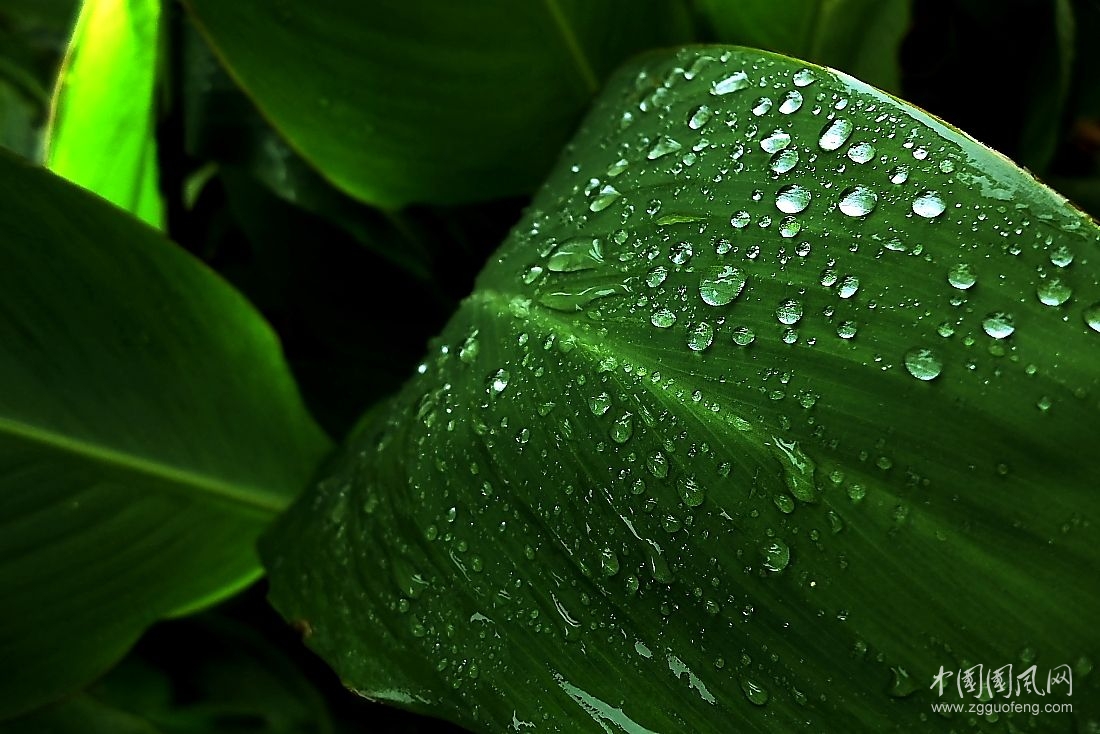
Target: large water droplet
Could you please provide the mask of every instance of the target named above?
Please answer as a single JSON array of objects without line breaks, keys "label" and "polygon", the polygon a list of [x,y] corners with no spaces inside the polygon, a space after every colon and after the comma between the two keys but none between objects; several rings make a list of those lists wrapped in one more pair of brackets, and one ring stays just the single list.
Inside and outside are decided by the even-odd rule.
[{"label": "large water droplet", "polygon": [[742,346],[749,346],[755,339],[755,334],[753,330],[746,326],[740,326],[734,330],[732,337],[735,344]]},{"label": "large water droplet", "polygon": [[706,105],[699,105],[693,112],[688,121],[688,126],[695,131],[701,128],[712,118],[712,110]]},{"label": "large water droplet", "polygon": [[769,165],[772,171],[777,174],[782,174],[786,173],[795,167],[799,160],[799,155],[796,149],[790,148],[778,151],[771,158]]},{"label": "large water droplet", "polygon": [[735,213],[731,218],[730,222],[733,227],[737,229],[742,229],[750,223],[751,219],[750,214],[746,211],[741,210]]},{"label": "large water droplet", "polygon": [[653,476],[662,479],[668,476],[669,467],[667,458],[661,451],[656,451],[648,457],[646,464],[648,469]]},{"label": "large water droplet", "polygon": [[677,483],[678,492],[683,503],[689,507],[697,507],[704,503],[705,497],[705,491],[697,482],[694,478],[685,476],[680,478]]},{"label": "large water droplet", "polygon": [[754,104],[752,111],[754,115],[761,116],[770,111],[773,105],[773,101],[767,97],[760,97]]},{"label": "large water droplet", "polygon": [[776,207],[781,211],[788,214],[793,214],[801,212],[809,206],[811,199],[811,193],[805,188],[797,184],[792,184],[781,188],[777,193],[776,200]]},{"label": "large water droplet", "polygon": [[711,94],[717,96],[724,95],[741,90],[749,86],[750,82],[744,71],[738,71],[720,80],[713,83],[711,89]]},{"label": "large water droplet", "polygon": [[828,124],[823,130],[819,139],[819,145],[823,151],[833,151],[838,149],[844,145],[850,137],[854,129],[853,123],[849,120],[842,118],[837,118]]},{"label": "large water droplet", "polygon": [[475,361],[480,350],[480,344],[478,338],[479,330],[474,330],[466,339],[461,346],[459,350],[459,359],[464,363],[469,364]]},{"label": "large water droplet", "polygon": [[602,548],[600,555],[600,561],[601,571],[605,577],[614,577],[620,570],[620,562],[618,557],[614,550],[610,548]]},{"label": "large water droplet", "polygon": [[669,259],[677,265],[683,265],[687,263],[693,255],[693,249],[690,243],[686,242],[679,242],[670,249]]},{"label": "large water droplet", "polygon": [[599,212],[605,209],[620,197],[621,193],[611,185],[605,185],[593,199],[589,206],[590,211],[595,212]]},{"label": "large water droplet", "polygon": [[945,202],[934,192],[929,191],[924,193],[913,201],[912,207],[912,211],[918,215],[925,218],[933,218],[938,216],[943,213],[946,207]]},{"label": "large water droplet", "polygon": [[847,275],[840,281],[837,292],[839,297],[843,299],[848,299],[855,295],[859,288],[860,282],[856,276],[851,275]]},{"label": "large water droplet", "polygon": [[1072,288],[1064,281],[1061,278],[1056,277],[1042,280],[1037,287],[1037,296],[1041,303],[1050,306],[1062,306],[1072,295]]},{"label": "large water droplet", "polygon": [[668,269],[663,266],[658,266],[654,268],[647,274],[646,281],[649,286],[655,288],[661,285],[666,279],[668,275]]},{"label": "large water droplet", "polygon": [[891,183],[899,185],[907,181],[909,174],[909,167],[903,164],[893,167],[889,172],[889,179]]},{"label": "large water droplet", "polygon": [[947,278],[950,285],[961,290],[965,290],[970,288],[976,284],[976,276],[971,266],[966,263],[958,263],[948,270]]},{"label": "large water droplet", "polygon": [[699,322],[690,329],[687,345],[691,350],[699,352],[703,351],[710,347],[713,342],[714,336],[714,329],[708,322]]},{"label": "large water droplet", "polygon": [[655,160],[669,154],[680,150],[682,146],[679,142],[667,136],[662,136],[650,149],[647,154],[648,160]]},{"label": "large water droplet", "polygon": [[790,559],[790,550],[786,543],[778,539],[774,539],[764,544],[763,550],[764,565],[767,570],[772,573],[780,573],[788,566]]},{"label": "large water droplet", "polygon": [[779,111],[783,114],[791,114],[799,110],[803,103],[803,96],[799,91],[795,90],[788,91],[779,106]]},{"label": "large water droplet", "polygon": [[873,159],[876,151],[873,145],[867,142],[859,142],[852,145],[848,150],[847,155],[849,159],[856,163],[861,164],[865,163]]},{"label": "large water droplet", "polygon": [[499,394],[503,392],[509,384],[510,374],[506,369],[499,369],[489,377],[488,388],[491,394]]},{"label": "large water droplet", "polygon": [[633,422],[631,413],[625,413],[612,424],[610,431],[610,435],[613,441],[620,444],[626,443],[632,437],[633,431]]},{"label": "large water droplet", "polygon": [[795,299],[786,299],[780,303],[776,310],[775,314],[779,322],[786,325],[794,325],[802,318],[803,312],[803,308],[801,302]]},{"label": "large water droplet", "polygon": [[770,153],[774,153],[788,147],[791,141],[790,134],[782,130],[776,129],[771,133],[760,141],[760,146],[763,151]]},{"label": "large water droplet", "polygon": [[1083,312],[1083,318],[1086,324],[1093,330],[1100,333],[1100,303],[1097,303],[1087,308]]},{"label": "large water droplet", "polygon": [[604,260],[601,240],[589,238],[577,238],[562,243],[552,252],[547,261],[547,269],[553,272],[569,272],[592,269],[601,264]]},{"label": "large water droplet", "polygon": [[801,69],[793,75],[793,81],[796,87],[805,87],[813,83],[817,79],[812,70],[806,68]]},{"label": "large water droplet", "polygon": [[674,312],[667,308],[660,308],[651,314],[651,323],[658,328],[667,328],[672,326],[677,320],[677,316]]},{"label": "large water droplet", "polygon": [[1050,252],[1050,259],[1051,263],[1058,267],[1063,268],[1067,267],[1074,261],[1074,253],[1065,245],[1059,245]]},{"label": "large water droplet", "polygon": [[878,198],[876,193],[866,186],[858,185],[849,188],[842,193],[838,208],[845,215],[854,217],[867,215],[871,213],[877,203]]},{"label": "large water droplet", "polygon": [[904,365],[909,374],[918,379],[924,381],[933,380],[941,374],[943,366],[941,359],[932,349],[918,347],[909,350],[904,356]]},{"label": "large water droplet", "polygon": [[762,706],[766,705],[769,699],[769,695],[767,691],[750,678],[744,677],[740,681],[742,691],[748,701],[757,706]]},{"label": "large water droplet", "polygon": [[986,334],[996,339],[1003,339],[1009,337],[1015,330],[1013,315],[1003,312],[996,312],[988,315],[982,322],[982,327]]},{"label": "large water droplet", "polygon": [[733,301],[743,290],[747,277],[742,270],[729,266],[710,266],[699,284],[699,290],[702,300],[710,306],[724,306]]}]

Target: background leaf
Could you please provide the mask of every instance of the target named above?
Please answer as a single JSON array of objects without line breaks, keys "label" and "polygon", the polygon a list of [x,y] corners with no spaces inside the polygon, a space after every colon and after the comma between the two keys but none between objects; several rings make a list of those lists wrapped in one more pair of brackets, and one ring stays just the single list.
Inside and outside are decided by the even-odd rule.
[{"label": "background leaf", "polygon": [[[998,714],[996,720],[930,714],[932,674],[975,665],[1072,666],[1074,714],[1044,714],[1044,731],[1085,730],[1096,721],[1099,598],[1095,595],[1097,483],[1091,429],[1100,419],[1100,276],[1097,225],[1003,157],[928,115],[849,77],[788,59],[741,49],[698,47],[645,58],[616,77],[534,203],[399,397],[369,415],[315,487],[261,541],[275,605],[354,690],[484,732],[533,727],[548,731],[1015,731],[1032,725],[1031,714]],[[623,110],[645,110],[624,124]]]},{"label": "background leaf", "polygon": [[0,587],[8,590],[0,617],[0,717],[22,712],[87,683],[120,657],[143,629],[160,617],[187,612],[236,591],[261,573],[252,545],[259,531],[302,487],[328,444],[303,408],[271,330],[242,297],[188,255],[136,221],[48,173],[5,156],[0,156],[0,229],[8,245],[0,250],[0,383],[6,386],[0,401]]},{"label": "background leaf", "polygon": [[528,193],[543,177],[606,75],[627,56],[649,47],[684,40],[688,33],[681,3],[663,0],[591,3],[574,0],[546,0],[518,5],[500,0],[447,4],[418,1],[351,4],[335,0],[279,2],[274,8],[267,2],[189,0],[186,4],[231,73],[288,142],[334,184],[357,198],[388,208],[414,202],[452,203]]},{"label": "background leaf", "polygon": [[55,92],[47,143],[46,164],[52,171],[102,196],[155,227],[163,227],[163,206],[159,190],[155,130],[155,96],[158,67],[158,28],[161,0],[84,0]]}]

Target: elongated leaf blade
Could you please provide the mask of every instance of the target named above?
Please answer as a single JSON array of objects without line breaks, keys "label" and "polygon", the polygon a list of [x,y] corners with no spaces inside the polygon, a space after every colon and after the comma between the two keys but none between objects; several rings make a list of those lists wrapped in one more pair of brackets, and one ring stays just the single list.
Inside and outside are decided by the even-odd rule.
[{"label": "elongated leaf blade", "polygon": [[47,133],[46,164],[52,171],[110,200],[155,227],[163,227],[163,204],[159,190],[155,130],[155,94],[158,66],[158,29],[161,0],[84,0],[54,94],[50,124]]},{"label": "elongated leaf blade", "polygon": [[390,208],[412,202],[452,203],[526,193],[537,187],[607,74],[629,54],[654,46],[687,40],[683,4],[661,0],[599,2],[554,0],[526,3],[491,0],[457,3],[387,1],[367,3],[287,0],[274,7],[265,0],[189,0],[185,3],[227,68],[281,134],[328,179],[358,199]]},{"label": "elongated leaf blade", "polygon": [[[942,698],[931,685],[938,671],[1034,665],[1044,691],[1049,671],[1067,665],[1074,692],[1056,686],[1041,702],[1072,703],[1074,714],[1045,714],[1043,731],[1081,730],[1096,720],[1098,631],[1095,426],[1100,418],[1100,232],[1096,224],[1000,155],[912,107],[840,73],[737,47],[698,47],[645,59],[614,78],[526,216],[484,270],[476,288],[394,403],[370,415],[316,488],[291,509],[260,545],[272,578],[272,601],[352,687],[364,695],[452,719],[478,731],[1019,731],[1039,722],[1028,712],[977,716],[935,712],[932,703],[978,703],[949,676]],[[662,100],[624,124],[622,113],[656,96]],[[1012,701],[1039,705],[1026,692]]]},{"label": "elongated leaf blade", "polygon": [[44,171],[0,155],[0,386],[0,587],[5,591],[0,620],[0,717],[24,711],[89,682],[123,654],[143,628],[159,618],[211,603],[256,578],[261,570],[252,545],[261,528],[303,487],[327,443],[303,408],[272,331],[244,299],[211,272],[148,227]]}]

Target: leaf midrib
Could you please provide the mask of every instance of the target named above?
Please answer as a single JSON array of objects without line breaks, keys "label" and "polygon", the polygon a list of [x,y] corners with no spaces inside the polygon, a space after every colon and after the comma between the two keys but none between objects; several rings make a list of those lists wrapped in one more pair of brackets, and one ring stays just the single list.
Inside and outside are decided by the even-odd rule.
[{"label": "leaf midrib", "polygon": [[256,487],[237,484],[202,473],[192,471],[85,440],[78,439],[7,417],[0,417],[0,435],[21,439],[98,463],[113,466],[122,470],[190,488],[249,514],[276,515],[290,503],[282,497]]}]

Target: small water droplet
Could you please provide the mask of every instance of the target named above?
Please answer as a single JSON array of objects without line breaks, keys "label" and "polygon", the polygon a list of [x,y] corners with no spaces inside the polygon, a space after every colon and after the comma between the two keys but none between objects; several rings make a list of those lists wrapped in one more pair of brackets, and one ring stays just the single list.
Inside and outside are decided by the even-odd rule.
[{"label": "small water droplet", "polygon": [[791,114],[799,110],[803,103],[803,96],[798,90],[792,90],[787,92],[779,106],[779,111],[783,114]]},{"label": "small water droplet", "polygon": [[670,327],[676,322],[677,318],[676,314],[667,308],[660,308],[651,314],[651,321],[652,325],[661,328],[666,328]]},{"label": "small water droplet", "polygon": [[1072,288],[1064,281],[1061,278],[1055,277],[1041,281],[1037,288],[1037,296],[1041,303],[1050,306],[1060,306],[1067,302],[1072,295]]},{"label": "small water droplet", "polygon": [[766,705],[769,699],[769,695],[767,691],[750,678],[745,677],[740,680],[742,690],[747,700],[751,703],[757,706],[762,706]]},{"label": "small water droplet", "polygon": [[855,322],[847,320],[840,323],[837,328],[837,335],[843,339],[852,339],[857,333],[858,328]]},{"label": "small water droplet", "polygon": [[1083,314],[1083,318],[1086,324],[1093,330],[1100,333],[1100,303],[1096,303],[1084,310]]},{"label": "small water droplet", "polygon": [[1051,263],[1058,267],[1063,268],[1067,267],[1074,261],[1074,253],[1065,245],[1060,245],[1051,251],[1049,256]]},{"label": "small water droplet", "polygon": [[842,193],[838,208],[845,215],[854,217],[865,216],[871,213],[876,206],[878,198],[876,193],[866,186],[858,185],[849,188]]},{"label": "small water droplet", "polygon": [[771,157],[769,165],[772,171],[777,174],[785,174],[795,167],[799,161],[799,155],[796,149],[791,148],[787,148],[777,152]]},{"label": "small water droplet", "polygon": [[734,300],[742,291],[745,285],[747,277],[742,270],[729,266],[711,266],[699,283],[699,290],[702,300],[710,306],[725,306]]},{"label": "small water droplet", "polygon": [[650,149],[647,154],[648,160],[655,160],[669,154],[680,150],[682,146],[679,142],[667,136],[662,136]]},{"label": "small water droplet", "polygon": [[694,508],[702,505],[705,499],[705,491],[697,482],[694,478],[685,476],[680,478],[677,483],[678,492],[682,501],[686,506]]},{"label": "small water droplet", "polygon": [[602,548],[600,555],[600,564],[601,570],[604,576],[609,578],[617,575],[620,569],[620,562],[618,557],[614,550],[610,548]]},{"label": "small water droplet", "polygon": [[661,285],[666,279],[668,275],[668,269],[663,266],[657,266],[650,271],[646,277],[646,281],[649,286],[655,288]]},{"label": "small water droplet", "polygon": [[673,263],[680,266],[684,265],[690,260],[693,255],[693,249],[690,243],[686,242],[679,242],[670,249],[669,258]]},{"label": "small water droplet", "polygon": [[750,82],[744,71],[738,71],[720,80],[713,83],[710,91],[712,95],[719,96],[724,95],[741,90],[749,86]]},{"label": "small water droplet", "polygon": [[906,369],[913,377],[923,381],[930,381],[936,378],[941,374],[943,366],[941,359],[932,349],[917,347],[906,352],[904,356],[904,364]]},{"label": "small water droplet", "polygon": [[737,229],[742,229],[750,224],[751,218],[748,212],[743,210],[735,213],[731,218],[730,222],[733,227]]},{"label": "small water droplet", "polygon": [[809,206],[811,199],[811,193],[799,184],[792,184],[779,189],[776,196],[776,207],[781,211],[788,214],[795,214],[803,211]]},{"label": "small water droplet", "polygon": [[[785,238],[790,238],[795,236],[801,231],[802,227],[801,223],[793,216],[788,216],[783,219],[780,224],[779,231],[780,235]],[[803,253],[799,252],[800,256]]]},{"label": "small water droplet", "polygon": [[773,103],[771,99],[767,97],[761,97],[756,100],[752,109],[753,114],[757,116],[762,116],[772,109]]},{"label": "small water droplet", "polygon": [[607,413],[611,406],[612,401],[610,396],[607,392],[603,392],[589,398],[589,408],[593,415],[597,416],[601,416]]},{"label": "small water droplet", "polygon": [[500,394],[507,388],[510,378],[510,373],[504,369],[499,369],[489,377],[488,388],[491,394]]},{"label": "small water droplet", "polygon": [[934,192],[928,191],[915,199],[912,204],[912,211],[918,215],[925,218],[933,218],[942,214],[946,207],[945,202]]},{"label": "small water droplet", "polygon": [[786,325],[794,325],[802,318],[803,312],[803,308],[801,302],[795,299],[786,299],[780,303],[776,310],[775,314],[779,322]]},{"label": "small water droplet", "polygon": [[909,168],[905,165],[898,165],[889,170],[889,179],[891,183],[899,185],[907,181],[909,174]]},{"label": "small water droplet", "polygon": [[661,479],[667,477],[669,469],[667,457],[661,452],[656,450],[647,460],[647,468],[654,477]]},{"label": "small water droplet", "polygon": [[466,339],[461,346],[459,350],[459,359],[464,363],[469,364],[475,361],[480,350],[480,344],[478,338],[478,330],[474,330]]},{"label": "small water droplet", "polygon": [[801,69],[793,75],[793,81],[796,87],[805,87],[813,83],[816,79],[816,77],[812,71],[807,68]]},{"label": "small water droplet", "polygon": [[790,145],[791,139],[790,134],[782,130],[776,129],[771,133],[760,141],[760,148],[766,152],[773,153],[785,149]]},{"label": "small water droplet", "polygon": [[986,316],[982,323],[982,327],[986,334],[996,339],[1003,339],[1009,337],[1015,330],[1013,315],[1003,312],[995,312]]},{"label": "small water droplet", "polygon": [[707,322],[699,322],[692,327],[689,333],[687,345],[692,351],[701,352],[710,347],[713,342],[714,336],[714,328]]},{"label": "small water droplet", "polygon": [[847,155],[849,159],[858,164],[862,164],[872,160],[876,152],[874,146],[868,142],[858,142],[848,148]]},{"label": "small water droplet", "polygon": [[705,105],[699,105],[692,113],[688,121],[689,129],[697,130],[705,126],[712,116],[712,112],[709,106]]},{"label": "small water droplet", "polygon": [[858,292],[860,282],[858,278],[852,275],[846,275],[840,282],[837,292],[838,296],[843,299],[849,299]]},{"label": "small water droplet", "polygon": [[749,346],[755,339],[755,334],[753,330],[746,326],[740,326],[734,330],[732,338],[733,338],[734,343],[740,346]]},{"label": "small water droplet", "polygon": [[773,539],[765,544],[763,548],[764,566],[770,573],[780,573],[788,566],[790,559],[790,550],[786,543],[778,539]]},{"label": "small water droplet", "polygon": [[835,151],[844,145],[850,137],[854,129],[854,125],[851,121],[844,118],[837,118],[829,123],[823,130],[819,139],[819,145],[823,151]]},{"label": "small water droplet", "polygon": [[613,423],[610,430],[610,437],[617,443],[621,444],[625,443],[632,437],[633,431],[633,421],[631,413],[625,413]]},{"label": "small water droplet", "polygon": [[958,263],[948,270],[947,278],[950,285],[961,290],[967,290],[976,284],[976,276],[971,266],[967,263]]}]

